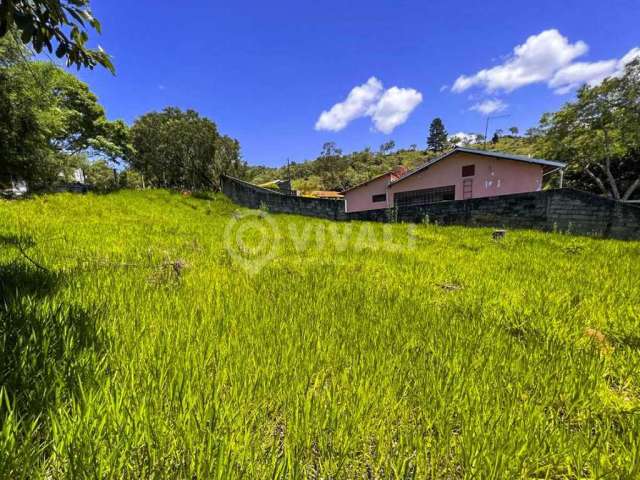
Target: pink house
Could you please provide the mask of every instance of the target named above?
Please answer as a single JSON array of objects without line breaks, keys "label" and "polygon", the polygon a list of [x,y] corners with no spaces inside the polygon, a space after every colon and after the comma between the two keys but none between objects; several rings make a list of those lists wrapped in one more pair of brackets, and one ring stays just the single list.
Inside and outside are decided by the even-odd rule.
[{"label": "pink house", "polygon": [[393,170],[373,178],[342,192],[345,200],[345,210],[349,212],[387,208],[388,204],[387,199],[387,189],[392,182],[396,181],[408,172],[405,167],[398,167]]},{"label": "pink house", "polygon": [[499,152],[487,151],[461,147],[457,147],[448,153],[436,158],[409,172],[389,172],[350,189],[344,192],[346,212],[351,212],[400,206],[422,205],[436,202],[495,196],[536,191],[541,189],[544,175],[565,168],[564,163]]}]

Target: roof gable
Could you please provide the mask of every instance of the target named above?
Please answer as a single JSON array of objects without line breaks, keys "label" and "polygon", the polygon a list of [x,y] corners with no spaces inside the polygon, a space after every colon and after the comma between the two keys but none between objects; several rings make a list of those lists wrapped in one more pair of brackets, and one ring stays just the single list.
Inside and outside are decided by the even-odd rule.
[{"label": "roof gable", "polygon": [[407,172],[406,168],[402,166],[398,166],[392,170],[386,172],[347,189],[340,192],[343,194],[347,193],[367,185],[375,181],[383,178],[389,176],[390,178],[390,183],[392,183],[399,178],[403,176]]},{"label": "roof gable", "polygon": [[396,184],[415,174],[425,170],[431,166],[457,153],[464,153],[499,159],[523,162],[533,164],[537,164],[544,167],[557,168],[561,169],[566,167],[566,163],[542,159],[532,158],[527,156],[511,154],[503,152],[482,150],[465,147],[455,147],[454,149],[436,158],[431,160],[391,182],[391,184]]}]

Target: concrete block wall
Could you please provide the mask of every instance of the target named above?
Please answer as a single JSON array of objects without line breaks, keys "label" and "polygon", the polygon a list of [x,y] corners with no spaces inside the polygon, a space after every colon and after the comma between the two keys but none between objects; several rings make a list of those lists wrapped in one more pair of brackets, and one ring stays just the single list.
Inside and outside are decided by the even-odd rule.
[{"label": "concrete block wall", "polygon": [[387,222],[394,221],[416,223],[427,221],[444,225],[458,225],[534,229],[546,231],[557,231],[622,239],[640,239],[640,206],[623,203],[588,193],[569,189],[558,189],[493,197],[443,202],[421,206],[384,209],[345,213],[343,200],[316,199],[283,194],[230,177],[222,177],[223,192],[234,202],[249,208],[260,208],[263,204],[272,212],[296,214],[328,219],[345,221],[353,220]]},{"label": "concrete block wall", "polygon": [[228,176],[222,176],[222,192],[236,203],[245,207],[257,209],[266,206],[270,212],[296,214],[335,220],[346,220],[344,201],[341,200],[309,198],[286,194],[277,191],[259,187],[244,181]]}]

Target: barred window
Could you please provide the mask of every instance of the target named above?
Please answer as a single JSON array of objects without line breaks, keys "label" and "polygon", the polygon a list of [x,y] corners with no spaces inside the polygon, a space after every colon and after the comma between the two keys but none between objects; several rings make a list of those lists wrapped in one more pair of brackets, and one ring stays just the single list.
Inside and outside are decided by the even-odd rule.
[{"label": "barred window", "polygon": [[386,201],[386,193],[382,193],[384,194],[377,194],[372,196],[372,201],[373,203],[384,202]]},{"label": "barred window", "polygon": [[396,207],[401,207],[422,205],[444,201],[450,201],[455,199],[455,185],[451,185],[449,186],[439,187],[413,191],[401,192],[394,194],[394,201]]}]

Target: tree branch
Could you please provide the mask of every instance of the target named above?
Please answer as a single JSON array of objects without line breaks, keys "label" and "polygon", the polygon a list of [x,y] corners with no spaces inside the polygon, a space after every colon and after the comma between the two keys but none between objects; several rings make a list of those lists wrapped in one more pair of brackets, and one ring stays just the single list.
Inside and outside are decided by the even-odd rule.
[{"label": "tree branch", "polygon": [[49,269],[48,269],[37,262],[32,258],[28,255],[23,245],[21,240],[17,240],[14,244],[22,256],[33,265],[40,270],[46,272],[50,272]]},{"label": "tree branch", "polygon": [[602,192],[608,196],[611,196],[611,192],[607,189],[601,179],[594,174],[590,169],[589,167],[585,167],[585,171],[595,182],[602,191]]},{"label": "tree branch", "polygon": [[638,177],[626,191],[623,196],[622,200],[629,200],[631,196],[634,192],[640,185],[640,177]]}]

